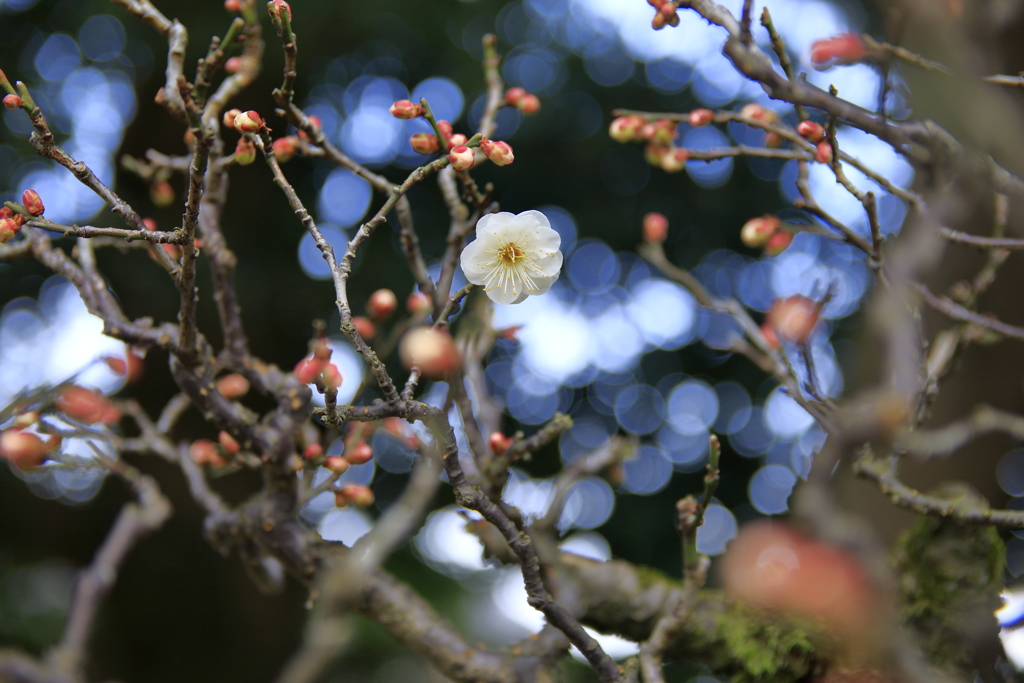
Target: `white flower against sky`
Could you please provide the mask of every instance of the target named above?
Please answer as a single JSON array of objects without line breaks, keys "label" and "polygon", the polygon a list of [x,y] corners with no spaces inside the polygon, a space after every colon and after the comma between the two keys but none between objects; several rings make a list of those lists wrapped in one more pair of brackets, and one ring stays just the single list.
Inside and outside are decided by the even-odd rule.
[{"label": "white flower against sky", "polygon": [[532,210],[517,214],[503,212],[486,215],[477,222],[476,239],[465,248],[461,256],[461,265],[468,282],[483,286],[488,297],[498,304],[520,303],[530,295],[545,294],[559,277],[563,256],[559,250],[560,236],[551,226],[546,216],[538,211]]}]

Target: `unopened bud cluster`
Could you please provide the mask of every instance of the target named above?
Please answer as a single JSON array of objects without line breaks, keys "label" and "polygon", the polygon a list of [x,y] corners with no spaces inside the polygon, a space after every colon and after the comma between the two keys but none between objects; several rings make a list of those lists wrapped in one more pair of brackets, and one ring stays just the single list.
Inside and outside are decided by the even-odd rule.
[{"label": "unopened bud cluster", "polygon": [[[653,166],[659,166],[667,172],[674,173],[684,169],[690,154],[684,149],[673,146],[673,142],[677,136],[677,123],[668,119],[658,119],[650,121],[638,115],[628,115],[613,119],[609,129],[609,135],[618,142],[647,142],[644,154],[646,161]],[[705,115],[700,114],[699,118],[703,119]]]},{"label": "unopened bud cluster", "polygon": [[861,36],[853,33],[847,33],[816,41],[811,45],[811,61],[818,68],[824,68],[834,65],[845,65],[857,63],[865,60],[868,55],[867,47]]},{"label": "unopened bud cluster", "polygon": [[660,30],[666,26],[678,26],[680,21],[675,3],[668,0],[648,0],[648,4],[655,8],[656,13],[652,21],[652,28],[655,30]]},{"label": "unopened bud cluster", "polygon": [[14,208],[7,206],[0,207],[0,244],[9,242],[17,235],[26,221],[42,215],[45,209],[41,199],[35,190],[29,189],[23,192],[20,207],[14,204]]},{"label": "unopened bud cluster", "polygon": [[343,379],[337,367],[329,361],[333,351],[327,345],[325,340],[321,339],[314,344],[312,357],[301,359],[296,365],[293,372],[298,381],[304,384],[315,384],[318,390],[323,393],[336,390],[341,386]]},{"label": "unopened bud cluster", "polygon": [[539,111],[541,104],[539,98],[535,95],[528,92],[523,87],[514,87],[507,90],[505,94],[505,101],[508,106],[514,107],[526,115],[531,115]]}]

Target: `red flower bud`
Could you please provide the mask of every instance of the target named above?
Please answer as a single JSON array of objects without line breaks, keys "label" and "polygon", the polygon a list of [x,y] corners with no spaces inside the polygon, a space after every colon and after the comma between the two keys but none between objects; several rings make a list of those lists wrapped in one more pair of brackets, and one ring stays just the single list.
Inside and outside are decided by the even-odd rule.
[{"label": "red flower bud", "polygon": [[324,361],[316,359],[307,358],[299,361],[293,370],[296,379],[303,384],[309,384],[313,383],[323,370]]},{"label": "red flower bud", "polygon": [[473,150],[464,145],[459,145],[452,148],[449,153],[449,159],[453,168],[457,171],[464,171],[472,168],[475,162],[475,154]]},{"label": "red flower bud", "polygon": [[284,0],[273,0],[268,6],[268,11],[271,16],[277,18],[282,14],[290,21],[292,17],[291,11],[289,3]]},{"label": "red flower bud", "polygon": [[250,140],[243,137],[238,140],[234,154],[234,161],[239,165],[244,166],[252,164],[256,158],[256,149],[254,143]]},{"label": "red flower bud", "polygon": [[416,314],[428,311],[433,307],[429,297],[424,293],[418,290],[410,294],[406,302],[406,307],[409,313]]},{"label": "red flower bud", "polygon": [[225,10],[234,13],[238,13],[241,8],[241,0],[225,0],[224,5]]},{"label": "red flower bud", "polygon": [[807,297],[797,295],[774,301],[765,318],[765,325],[773,329],[777,337],[798,343],[806,342],[818,321],[819,312],[817,304]]},{"label": "red flower bud", "polygon": [[144,360],[130,351],[126,354],[128,369],[127,380],[129,384],[137,383],[142,377],[144,370]]},{"label": "red flower bud", "polygon": [[423,109],[421,105],[414,103],[409,100],[398,100],[392,104],[389,111],[395,117],[401,119],[413,119],[423,115]]},{"label": "red flower bud", "polygon": [[794,234],[786,230],[779,229],[771,235],[764,246],[764,254],[768,256],[775,256],[781,253],[790,246],[794,238]]},{"label": "red flower bud", "polygon": [[9,242],[20,230],[23,224],[13,217],[0,218],[0,244]]},{"label": "red flower bud", "polygon": [[664,242],[667,236],[669,225],[668,219],[663,214],[656,212],[650,212],[645,215],[643,221],[643,236],[645,241],[651,243],[657,243]]},{"label": "red flower bud", "polygon": [[672,2],[665,1],[660,7],[659,12],[664,15],[667,19],[676,14],[677,10],[676,5]]},{"label": "red flower bud", "polygon": [[292,159],[297,151],[298,147],[298,139],[294,136],[287,136],[278,139],[273,142],[272,147],[275,157],[280,163],[285,163]]},{"label": "red flower bud", "polygon": [[250,388],[250,384],[249,380],[240,374],[234,373],[220,377],[216,380],[215,385],[217,389],[225,398],[232,399],[240,398],[246,395]]},{"label": "red flower bud", "polygon": [[342,496],[346,500],[359,507],[367,508],[374,503],[374,494],[370,488],[362,484],[353,483],[349,483],[342,486],[336,495],[336,501],[338,496]]},{"label": "red flower bud", "polygon": [[797,126],[797,133],[802,137],[813,143],[817,143],[821,141],[825,138],[826,133],[823,127],[818,123],[808,120],[803,120]]},{"label": "red flower bud", "polygon": [[865,58],[867,50],[863,40],[859,35],[852,33],[845,33],[831,38],[815,41],[811,47],[811,61],[816,65],[829,63],[848,64],[859,62]]},{"label": "red flower bud", "polygon": [[541,104],[539,98],[533,94],[527,93],[518,102],[517,108],[526,115],[531,115],[539,111]]},{"label": "red flower bud", "polygon": [[346,449],[345,456],[351,464],[356,465],[364,464],[372,459],[373,453],[372,447],[364,440],[360,441]]},{"label": "red flower bud", "polygon": [[490,434],[488,441],[492,452],[497,456],[501,455],[511,446],[515,439],[506,436],[500,432],[494,432]]},{"label": "red flower bud", "polygon": [[240,109],[235,108],[225,111],[222,118],[222,122],[224,126],[230,128],[234,128],[234,120],[238,115],[242,113]]},{"label": "red flower bud", "polygon": [[346,458],[335,455],[324,458],[323,466],[330,471],[340,475],[344,473],[350,468],[350,463]]},{"label": "red flower bud", "polygon": [[446,140],[452,135],[453,131],[452,125],[448,121],[444,120],[437,121],[438,128]]},{"label": "red flower bud", "polygon": [[315,342],[313,349],[313,357],[318,360],[325,361],[330,359],[333,352],[328,345],[325,339],[321,338]]},{"label": "red flower bud", "polygon": [[96,392],[74,385],[65,388],[54,400],[55,406],[69,417],[90,424],[99,422],[106,423],[113,423],[118,421],[121,416],[119,411],[104,397]]},{"label": "red flower bud", "polygon": [[481,140],[480,149],[495,165],[500,166],[511,164],[514,160],[513,150],[508,144],[502,141],[493,141],[485,138]]},{"label": "red flower bud", "polygon": [[778,120],[778,114],[774,111],[756,103],[749,103],[740,110],[740,115],[749,118],[768,124],[773,123]]},{"label": "red flower bud", "polygon": [[209,464],[218,466],[222,466],[224,462],[217,449],[217,445],[207,439],[198,439],[191,444],[189,448],[190,457],[198,465],[202,465]]},{"label": "red flower bud", "polygon": [[[314,133],[319,133],[322,128],[322,121],[317,115],[309,115],[307,118],[311,127],[314,131]],[[296,133],[300,139],[308,141],[310,139],[306,131],[301,129]]]},{"label": "red flower bud", "polygon": [[371,317],[377,321],[382,322],[388,319],[397,307],[397,298],[393,291],[389,289],[379,289],[372,293],[367,302],[367,310]]},{"label": "red flower bud", "polygon": [[59,437],[53,437],[45,442],[37,435],[22,431],[20,428],[11,428],[0,433],[0,457],[7,460],[20,470],[27,470],[36,468],[43,464],[49,452],[55,449],[60,442]]},{"label": "red flower bud", "polygon": [[433,379],[444,378],[460,366],[459,354],[451,337],[446,331],[427,327],[418,327],[406,333],[401,342],[399,352],[402,363],[409,369],[417,366],[424,378]]},{"label": "red flower bud", "polygon": [[822,163],[831,163],[833,156],[833,148],[829,141],[823,140],[817,144],[815,152],[815,160]]},{"label": "red flower bud", "polygon": [[660,166],[662,158],[670,151],[669,147],[653,142],[646,144],[644,152],[645,159],[651,166]]},{"label": "red flower bud", "polygon": [[366,317],[362,316],[354,316],[352,321],[359,335],[364,339],[372,339],[376,334],[376,327],[372,321]]},{"label": "red flower bud", "polygon": [[453,134],[448,138],[448,142],[451,147],[454,147],[460,145],[465,145],[467,141],[466,135],[460,134]]},{"label": "red flower bud", "polygon": [[625,116],[614,119],[609,128],[609,133],[610,137],[618,142],[627,142],[639,139],[640,131],[643,127],[645,123],[644,118],[637,116]]},{"label": "red flower bud", "polygon": [[513,106],[518,106],[519,102],[523,96],[527,95],[527,91],[521,87],[514,87],[507,90],[505,94],[505,100],[508,105]]},{"label": "red flower bud", "polygon": [[3,105],[9,110],[13,110],[17,109],[22,106],[23,102],[21,98],[17,95],[13,94],[7,94],[3,99]]},{"label": "red flower bud", "polygon": [[780,226],[781,222],[775,215],[766,214],[765,216],[750,219],[743,225],[740,236],[743,243],[747,246],[753,248],[764,246]]},{"label": "red flower bud", "polygon": [[241,449],[239,443],[229,434],[225,431],[220,431],[218,437],[218,442],[226,455],[236,455]]},{"label": "red flower bud", "polygon": [[644,124],[640,130],[640,135],[643,139],[667,146],[671,144],[672,140],[676,137],[676,123],[666,119],[661,119],[656,121]]},{"label": "red flower bud", "polygon": [[322,446],[318,443],[314,443],[308,445],[303,452],[303,456],[306,460],[313,461],[319,460],[323,455],[324,452]]},{"label": "red flower bud", "polygon": [[421,154],[431,154],[439,151],[439,142],[435,135],[427,133],[418,133],[411,136],[410,141],[413,150]]},{"label": "red flower bud", "polygon": [[224,67],[225,71],[230,74],[234,74],[239,72],[242,65],[242,61],[240,57],[235,56],[230,58],[225,62]]},{"label": "red flower bud", "polygon": [[162,208],[169,206],[175,201],[175,193],[170,183],[165,180],[150,184],[150,194],[151,200],[155,206]]},{"label": "red flower bud", "polygon": [[701,108],[691,111],[688,118],[689,124],[694,127],[701,127],[710,124],[714,118],[714,113],[708,109]]},{"label": "red flower bud", "polygon": [[689,157],[688,153],[685,149],[675,148],[670,148],[668,153],[664,154],[661,158],[660,163],[661,168],[665,171],[671,173],[679,172],[684,168]]},{"label": "red flower bud", "polygon": [[337,367],[333,364],[329,363],[325,363],[321,372],[320,377],[317,383],[318,389],[322,385],[325,390],[336,390],[342,385],[343,379]]},{"label": "red flower bud", "polygon": [[239,133],[257,133],[263,125],[263,121],[259,114],[252,110],[235,115],[233,123],[234,127]]},{"label": "red flower bud", "polygon": [[776,148],[781,147],[784,142],[784,138],[778,133],[771,131],[766,134],[764,145],[768,148]]},{"label": "red flower bud", "polygon": [[655,14],[652,20],[652,28],[657,31],[663,29],[668,23],[666,16],[660,12],[660,7],[658,12]]}]

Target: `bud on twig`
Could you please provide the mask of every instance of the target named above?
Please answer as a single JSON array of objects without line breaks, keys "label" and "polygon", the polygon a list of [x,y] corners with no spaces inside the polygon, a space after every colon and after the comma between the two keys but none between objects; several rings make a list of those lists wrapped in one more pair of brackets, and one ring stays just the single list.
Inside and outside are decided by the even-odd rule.
[{"label": "bud on twig", "polygon": [[821,163],[831,163],[833,156],[833,151],[832,146],[829,141],[823,140],[817,144],[815,155],[815,160]]},{"label": "bud on twig", "polygon": [[222,122],[224,126],[230,128],[234,128],[234,121],[237,116],[242,113],[240,109],[235,108],[225,111],[222,118]]},{"label": "bud on twig", "polygon": [[797,295],[782,299],[776,300],[769,309],[765,319],[765,324],[773,330],[777,337],[801,344],[806,342],[817,323],[820,312],[816,303],[807,297]]},{"label": "bud on twig", "polygon": [[453,147],[466,144],[467,140],[466,136],[463,134],[453,134],[448,138],[448,142],[451,147]]},{"label": "bud on twig", "polygon": [[864,41],[859,35],[852,33],[846,33],[826,39],[815,41],[811,47],[811,60],[816,66],[830,64],[850,64],[862,61],[867,56],[867,50]]},{"label": "bud on twig", "polygon": [[54,400],[54,406],[69,417],[88,424],[99,423],[113,423],[119,421],[121,416],[120,411],[104,397],[98,393],[78,386],[73,385],[65,388]]},{"label": "bud on twig", "polygon": [[541,104],[539,99],[535,94],[527,93],[518,101],[517,108],[526,115],[531,115],[539,111]]},{"label": "bud on twig", "polygon": [[411,136],[410,141],[413,150],[421,154],[431,154],[436,152],[440,149],[438,139],[435,135],[427,133],[418,133]]},{"label": "bud on twig", "polygon": [[441,379],[460,367],[460,359],[453,340],[447,332],[429,327],[418,327],[406,333],[401,342],[399,352],[403,365],[410,369],[417,366],[423,376],[429,379]]},{"label": "bud on twig", "polygon": [[322,446],[318,443],[314,443],[308,445],[303,452],[303,457],[309,461],[317,461],[322,457],[324,452]]},{"label": "bud on twig", "polygon": [[486,138],[482,138],[480,144],[480,149],[488,158],[493,163],[498,166],[502,166],[510,164],[514,161],[513,151],[510,145],[502,141],[492,141]]},{"label": "bud on twig", "polygon": [[291,160],[294,156],[298,148],[298,139],[294,136],[287,136],[275,140],[272,144],[272,149],[276,158],[279,163],[285,163]]},{"label": "bud on twig", "polygon": [[287,21],[291,22],[292,16],[289,3],[284,0],[273,0],[268,3],[268,11],[271,17],[280,19],[281,15],[284,15]]},{"label": "bud on twig", "polygon": [[663,170],[670,173],[675,173],[684,169],[689,157],[689,153],[684,149],[674,148],[670,148],[668,152],[661,156],[660,165]]},{"label": "bud on twig", "polygon": [[215,383],[217,389],[225,398],[232,399],[240,398],[246,395],[250,388],[250,381],[240,374],[233,373],[224,376],[217,379]]},{"label": "bud on twig", "polygon": [[3,99],[3,103],[5,107],[9,110],[13,110],[17,109],[23,105],[23,101],[18,95],[12,94],[7,94]]},{"label": "bud on twig", "polygon": [[741,241],[747,246],[753,248],[764,246],[782,223],[779,218],[773,215],[767,214],[766,215],[748,220],[743,226],[741,230]]},{"label": "bud on twig", "polygon": [[757,103],[749,103],[740,110],[740,115],[749,118],[768,124],[771,124],[778,120],[778,114],[774,111],[763,106]]},{"label": "bud on twig", "polygon": [[474,151],[465,145],[459,145],[452,148],[449,152],[449,159],[453,168],[457,171],[464,171],[472,168],[475,162],[475,155]]},{"label": "bud on twig", "polygon": [[15,218],[10,216],[0,218],[0,244],[6,243],[12,240],[22,227],[22,223]]},{"label": "bud on twig", "polygon": [[351,320],[358,334],[364,339],[371,339],[376,336],[376,327],[370,319],[364,316],[356,316]]},{"label": "bud on twig", "polygon": [[239,139],[233,157],[236,164],[243,166],[252,164],[256,158],[256,150],[254,142],[244,137]]},{"label": "bud on twig", "polygon": [[225,431],[219,431],[218,442],[224,452],[228,455],[236,455],[241,449],[239,443],[229,434]]},{"label": "bud on twig", "polygon": [[336,495],[336,500],[340,496],[358,507],[366,508],[373,504],[374,500],[374,494],[370,488],[362,484],[352,483],[344,484]]},{"label": "bud on twig", "polygon": [[224,7],[228,12],[237,13],[241,10],[241,0],[224,0]]},{"label": "bud on twig", "polygon": [[494,432],[490,434],[488,441],[491,449],[495,456],[501,456],[512,444],[515,440],[499,432]]},{"label": "bud on twig", "polygon": [[340,475],[344,473],[350,468],[350,463],[346,458],[334,455],[324,459],[323,466],[330,471]]},{"label": "bud on twig", "polygon": [[423,115],[423,109],[421,105],[414,103],[409,100],[398,100],[392,104],[389,110],[394,117],[407,120],[417,118]]},{"label": "bud on twig", "polygon": [[701,127],[710,124],[714,118],[714,113],[708,109],[702,108],[691,111],[688,118],[689,124],[694,127]]},{"label": "bud on twig", "polygon": [[781,253],[790,246],[794,238],[794,234],[786,230],[779,229],[771,235],[764,246],[764,254],[768,256],[776,256]]},{"label": "bud on twig", "polygon": [[0,433],[0,457],[7,460],[20,470],[27,470],[39,467],[46,460],[47,454],[56,448],[60,442],[60,437],[54,437],[44,442],[38,435],[26,432],[19,428],[11,428]]},{"label": "bud on twig", "polygon": [[370,295],[367,304],[367,310],[371,317],[378,322],[382,322],[388,319],[397,307],[397,298],[393,291],[385,288],[377,290]]},{"label": "bud on twig", "polygon": [[650,212],[645,215],[643,221],[643,237],[646,242],[651,243],[659,243],[664,242],[667,236],[669,225],[668,219],[662,214],[657,212]]},{"label": "bud on twig", "polygon": [[257,133],[263,125],[263,121],[259,114],[252,110],[235,115],[233,123],[234,127],[239,133]]},{"label": "bud on twig", "polygon": [[242,61],[240,57],[235,56],[230,58],[225,62],[224,67],[225,71],[230,74],[238,73],[241,69]]},{"label": "bud on twig", "polygon": [[508,105],[518,107],[520,100],[528,93],[523,87],[514,87],[507,90],[505,94],[505,100]]},{"label": "bud on twig", "polygon": [[609,133],[610,137],[618,142],[624,143],[640,139],[640,132],[646,121],[641,117],[631,115],[617,118],[613,120],[609,128]]},{"label": "bud on twig", "polygon": [[410,294],[406,302],[406,307],[409,313],[416,314],[431,310],[432,305],[430,299],[425,293],[417,290]]},{"label": "bud on twig", "polygon": [[346,449],[345,456],[352,465],[360,465],[369,462],[373,456],[373,449],[365,440],[360,439],[357,443]]},{"label": "bud on twig", "polygon": [[824,128],[819,123],[808,120],[800,122],[797,126],[797,132],[800,136],[813,143],[817,143],[823,140],[826,134]]}]

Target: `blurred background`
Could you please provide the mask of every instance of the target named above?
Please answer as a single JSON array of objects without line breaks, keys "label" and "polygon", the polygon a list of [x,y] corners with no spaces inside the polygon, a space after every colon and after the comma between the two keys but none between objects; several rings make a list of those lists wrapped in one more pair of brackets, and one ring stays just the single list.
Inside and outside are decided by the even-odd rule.
[{"label": "blurred background", "polygon": [[[812,220],[794,209],[796,162],[741,158],[691,163],[678,175],[647,165],[640,146],[615,144],[606,133],[615,108],[683,113],[699,106],[733,109],[756,100],[795,123],[795,113],[737,74],[720,52],[725,33],[683,10],[679,28],[651,31],[652,9],[641,0],[537,0],[375,4],[296,0],[292,9],[299,46],[297,100],[341,150],[398,183],[425,158],[410,149],[407,138],[427,124],[391,118],[386,109],[397,99],[427,97],[436,114],[471,134],[484,108],[480,37],[497,33],[504,80],[540,96],[543,108],[531,118],[503,108],[494,137],[515,147],[515,164],[474,170],[506,211],[542,210],[561,235],[566,267],[552,293],[495,311],[495,327],[521,325],[518,342],[500,341],[487,360],[487,385],[506,412],[506,432],[535,430],[558,411],[571,413],[576,426],[515,472],[505,495],[528,514],[542,514],[551,499],[551,475],[617,434],[636,435],[642,445],[617,481],[588,478],[575,485],[559,524],[569,549],[598,558],[619,557],[680,575],[680,550],[673,519],[674,501],[700,489],[709,430],[723,439],[722,481],[700,537],[701,551],[718,556],[745,521],[787,513],[789,496],[825,438],[810,416],[749,362],[723,351],[736,331],[729,320],[701,309],[683,288],[661,277],[635,255],[643,215],[656,210],[671,220],[666,253],[696,274],[709,290],[763,313],[778,296],[833,294],[812,345],[819,386],[832,398],[870,381],[860,315],[872,278],[861,254],[843,244],[803,232],[779,257],[764,257],[740,244],[739,229],[748,218],[772,212],[794,222]],[[189,499],[181,473],[152,457],[131,460],[156,476],[176,508],[172,520],[131,552],[97,626],[90,675],[128,681],[273,680],[301,637],[307,594],[292,582],[281,595],[261,595],[234,558],[221,559],[201,537],[202,513]],[[100,0],[0,0],[0,69],[28,84],[63,146],[164,230],[180,224],[183,178],[171,178],[177,199],[164,209],[153,204],[147,184],[120,168],[121,155],[185,154],[184,129],[152,100],[163,79],[167,47],[153,30]],[[123,486],[91,471],[17,475],[0,466],[0,645],[43,652],[60,634],[75,571],[89,561],[127,495]],[[233,170],[222,228],[240,263],[235,280],[253,353],[289,368],[305,353],[314,318],[338,324],[325,264],[261,163]],[[0,265],[0,406],[22,390],[79,376],[80,383],[136,398],[154,416],[175,392],[163,353],[148,355],[142,384],[126,388],[96,358],[124,351],[86,311],[74,289],[29,259]],[[476,639],[509,644],[541,628],[541,616],[527,606],[518,571],[489,565],[446,491],[417,537],[387,564]],[[879,106],[882,78],[872,66],[854,65],[817,72],[808,66],[812,41],[849,30],[885,36],[890,17],[880,5],[818,0],[779,0],[767,3],[795,63],[811,81],[871,110]],[[4,110],[0,127],[0,200],[16,200],[24,188],[36,188],[56,222],[119,225],[72,175],[33,156],[27,116]],[[284,170],[336,249],[381,202],[364,180],[319,160],[295,158]],[[377,509],[335,511],[329,499],[315,499],[302,513],[327,538],[352,542],[403,488],[412,455],[380,433],[373,462],[352,468],[343,479],[373,484]],[[166,275],[143,252],[103,249],[99,264],[129,315],[174,320],[179,296]],[[371,623],[354,617],[352,646],[330,675],[335,681],[423,681],[423,664]],[[969,475],[942,466],[910,475],[921,486],[955,474],[966,477],[997,505],[1024,492],[1024,453],[996,437],[980,443]],[[964,360],[969,371],[955,402],[938,404],[940,417],[983,398],[1008,409],[1020,409],[1020,362],[1006,345]],[[360,255],[349,290],[357,315],[372,290],[391,287],[402,302],[415,285],[386,226]],[[190,31],[186,65],[205,53],[211,35],[223,35],[231,18],[219,2],[156,2]],[[436,263],[445,246],[449,215],[434,182],[428,181],[408,193],[427,262]],[[914,170],[883,142],[841,126],[840,146],[903,188],[914,185]],[[263,74],[232,106],[264,112],[277,136],[287,125],[270,113],[283,62],[277,38],[262,12],[267,45]],[[819,167],[809,176],[814,194],[828,212],[867,236],[862,207]],[[740,124],[694,129],[681,123],[677,145],[693,149],[763,143],[763,132]],[[842,495],[873,517],[889,541],[909,520],[865,485],[850,484]],[[899,233],[907,205],[848,167],[851,181],[877,194],[883,233]],[[902,71],[894,68],[883,107],[894,119],[918,114]],[[200,328],[216,344],[219,340],[208,270],[199,259]],[[238,472],[214,482],[228,501],[240,502],[259,488],[258,475]],[[364,367],[340,339],[334,346],[350,401]],[[1015,74],[1021,56],[995,40],[985,68]],[[215,437],[216,430],[191,411],[175,432],[178,438]],[[983,300],[994,311],[1013,310],[1012,276]],[[978,259],[967,253],[943,273],[945,285],[972,271]],[[699,671],[677,664],[672,680],[709,680]],[[1024,572],[1024,546],[1011,545],[1011,573]],[[995,25],[1008,31],[1020,17],[1009,3]],[[634,643],[606,640],[613,657],[635,652]],[[590,680],[586,667],[567,664],[569,679]],[[997,369],[1013,386],[993,388],[986,379]],[[425,388],[425,401],[442,401],[443,385]],[[740,1],[723,3],[738,15]]]}]

